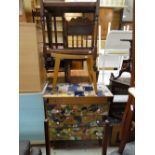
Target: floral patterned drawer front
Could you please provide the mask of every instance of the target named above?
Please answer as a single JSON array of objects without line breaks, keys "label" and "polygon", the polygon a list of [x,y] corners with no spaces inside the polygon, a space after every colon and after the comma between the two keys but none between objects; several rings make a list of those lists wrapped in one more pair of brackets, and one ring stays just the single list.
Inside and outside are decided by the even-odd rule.
[{"label": "floral patterned drawer front", "polygon": [[49,104],[47,107],[47,115],[50,121],[50,125],[54,127],[69,127],[90,126],[100,126],[102,123],[102,118],[108,114],[108,105],[94,104],[88,105],[90,104],[84,105],[68,105],[58,104],[60,105],[53,104]]},{"label": "floral patterned drawer front", "polygon": [[90,104],[80,105],[76,104],[76,105],[54,104],[48,104],[47,108],[47,112],[48,116],[57,116],[57,115],[61,116],[65,117],[63,116],[68,116],[72,115],[77,116],[94,115],[107,115],[108,113],[108,108],[109,108],[108,104]]},{"label": "floral patterned drawer front", "polygon": [[46,113],[46,117],[47,117],[49,121],[50,133],[50,139],[53,140],[89,140],[102,139],[103,128],[103,124],[104,120],[108,114],[109,108],[109,101],[113,96],[109,90],[106,86],[98,86],[98,91],[96,95],[94,89],[93,91],[93,86],[90,84],[85,84],[81,83],[83,84],[57,84],[56,88],[56,92],[52,92],[52,86],[49,84],[46,89],[44,95],[45,103],[48,102],[45,105]]},{"label": "floral patterned drawer front", "polygon": [[52,128],[51,126],[50,131],[50,139],[53,140],[89,140],[102,139],[103,129],[103,127],[95,127],[87,128],[83,127],[77,128]]},{"label": "floral patterned drawer front", "polygon": [[89,116],[69,116],[65,117],[59,116],[54,116],[50,117],[49,122],[50,126],[55,128],[66,127],[88,127],[101,126],[103,121],[103,119],[101,115],[91,115]]}]

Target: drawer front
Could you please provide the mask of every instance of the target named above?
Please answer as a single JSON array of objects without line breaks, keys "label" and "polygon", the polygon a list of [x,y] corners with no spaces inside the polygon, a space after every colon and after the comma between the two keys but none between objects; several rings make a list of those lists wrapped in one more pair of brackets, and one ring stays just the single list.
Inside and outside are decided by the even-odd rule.
[{"label": "drawer front", "polygon": [[83,105],[79,104],[75,105],[65,104],[48,104],[47,107],[47,116],[51,117],[52,116],[58,116],[58,115],[63,117],[68,116],[72,116],[70,115],[77,116],[94,115],[107,115],[109,110],[109,106],[108,103],[106,104],[89,104]]},{"label": "drawer front", "polygon": [[75,105],[67,104],[48,104],[46,108],[47,116],[49,118],[50,134],[50,139],[53,140],[91,140],[102,139],[102,134],[103,130],[102,123],[106,116],[108,115],[109,107],[108,103],[106,104],[89,104],[83,105],[79,104]]},{"label": "drawer front", "polygon": [[89,140],[102,139],[103,129],[103,127],[96,127],[86,128],[83,127],[79,128],[50,128],[50,139],[53,140]]},{"label": "drawer front", "polygon": [[104,117],[100,115],[96,115],[82,116],[72,116],[74,115],[69,116],[65,116],[63,117],[58,115],[56,116],[50,116],[49,118],[49,122],[50,126],[54,128],[67,127],[87,127],[102,126],[103,118]]}]

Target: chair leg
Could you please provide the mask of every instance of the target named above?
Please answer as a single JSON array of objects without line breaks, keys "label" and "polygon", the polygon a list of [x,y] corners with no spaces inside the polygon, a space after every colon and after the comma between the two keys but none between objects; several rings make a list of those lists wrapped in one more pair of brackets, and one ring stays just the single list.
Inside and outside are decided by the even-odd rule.
[{"label": "chair leg", "polygon": [[57,56],[55,58],[54,73],[52,87],[52,91],[55,91],[56,84],[58,76],[58,73],[60,65],[60,58],[61,57]]},{"label": "chair leg", "polygon": [[94,87],[95,93],[97,93],[97,87],[96,74],[93,68],[94,63],[93,58],[93,57],[89,58],[88,59],[89,64],[88,62],[89,65],[88,70],[90,67],[90,72],[92,79],[92,80]]},{"label": "chair leg", "polygon": [[45,135],[45,139],[46,151],[46,155],[50,155],[50,144],[49,131],[49,124],[48,126],[49,123],[47,118],[44,122]]}]

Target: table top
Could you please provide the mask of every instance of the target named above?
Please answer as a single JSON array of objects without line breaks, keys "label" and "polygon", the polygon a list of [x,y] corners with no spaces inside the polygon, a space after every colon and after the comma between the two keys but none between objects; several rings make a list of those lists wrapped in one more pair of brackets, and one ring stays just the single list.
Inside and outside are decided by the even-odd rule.
[{"label": "table top", "polygon": [[52,85],[50,84],[48,84],[45,90],[45,92],[43,96],[45,98],[51,99],[53,101],[51,102],[60,103],[76,103],[78,100],[78,103],[84,104],[87,103],[102,103],[106,101],[107,101],[108,98],[112,98],[113,96],[113,95],[109,89],[104,85],[98,85],[98,91],[96,95],[95,92],[92,85],[93,84],[85,83],[72,84],[66,83],[60,83],[56,85],[56,90],[53,94],[52,89]]}]

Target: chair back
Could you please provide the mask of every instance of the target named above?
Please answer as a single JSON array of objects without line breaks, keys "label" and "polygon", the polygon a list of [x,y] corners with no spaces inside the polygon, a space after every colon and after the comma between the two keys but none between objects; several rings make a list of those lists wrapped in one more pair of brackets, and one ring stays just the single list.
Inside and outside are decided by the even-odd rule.
[{"label": "chair back", "polygon": [[65,24],[65,35],[64,35],[66,42],[65,46],[68,48],[72,48],[72,49],[76,48],[80,48],[80,49],[84,48],[88,48],[92,49],[94,46],[94,25],[95,27],[94,21],[89,19],[90,18],[84,17],[76,17],[78,18],[73,18],[69,21],[66,21]]},{"label": "chair back", "polygon": [[[47,0],[41,0],[41,13],[40,11],[43,30],[44,46],[48,46],[51,49],[62,49],[66,48],[71,49],[85,49],[83,48],[93,49],[93,54],[96,55],[97,49],[97,37],[98,27],[99,5],[99,0],[95,2],[63,2],[57,1],[59,2],[54,2]],[[76,18],[76,17],[71,18],[71,20],[67,20],[66,15],[67,14],[72,14],[73,16],[74,12],[76,15],[77,13],[81,14],[81,16]],[[61,31],[62,33],[59,32]]]}]

